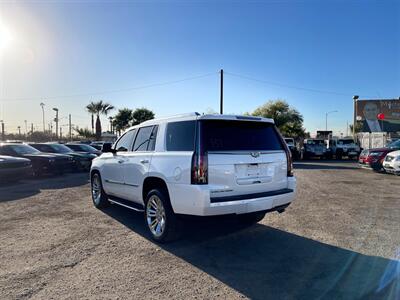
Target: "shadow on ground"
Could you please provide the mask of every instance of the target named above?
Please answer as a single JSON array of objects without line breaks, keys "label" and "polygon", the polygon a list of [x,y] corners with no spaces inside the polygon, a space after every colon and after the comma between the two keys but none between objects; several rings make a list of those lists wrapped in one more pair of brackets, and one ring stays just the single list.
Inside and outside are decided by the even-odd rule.
[{"label": "shadow on ground", "polygon": [[[316,241],[260,224],[245,228],[233,220],[210,219],[212,220],[197,220],[186,226],[184,238],[180,241],[160,246],[165,250],[191,264],[244,295],[252,299],[388,299],[399,299],[400,293],[399,277],[400,267],[399,262],[379,257],[365,255]],[[114,205],[103,211],[133,231],[149,239],[142,215]]]},{"label": "shadow on ground", "polygon": [[10,201],[22,199],[39,194],[41,190],[52,189],[61,189],[75,187],[87,184],[89,180],[88,174],[84,173],[75,173],[71,174],[67,174],[55,176],[49,176],[28,180],[24,180],[19,182],[0,185],[0,202]]},{"label": "shadow on ground", "polygon": [[356,162],[351,160],[336,161],[334,160],[303,160],[305,161],[300,161],[294,162],[294,169],[315,170],[350,170],[359,169]]}]

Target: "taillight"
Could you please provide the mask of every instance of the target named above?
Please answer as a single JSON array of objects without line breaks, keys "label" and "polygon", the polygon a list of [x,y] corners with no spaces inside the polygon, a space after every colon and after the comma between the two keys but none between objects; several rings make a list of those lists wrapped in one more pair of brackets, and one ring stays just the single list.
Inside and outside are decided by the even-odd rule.
[{"label": "taillight", "polygon": [[293,161],[292,156],[290,151],[286,146],[286,151],[285,149],[287,160],[287,175],[288,177],[292,177],[294,176],[293,169]]},{"label": "taillight", "polygon": [[191,183],[194,184],[208,184],[208,157],[206,153],[201,153],[195,152],[193,155],[192,160],[191,175],[192,173],[191,179]]}]

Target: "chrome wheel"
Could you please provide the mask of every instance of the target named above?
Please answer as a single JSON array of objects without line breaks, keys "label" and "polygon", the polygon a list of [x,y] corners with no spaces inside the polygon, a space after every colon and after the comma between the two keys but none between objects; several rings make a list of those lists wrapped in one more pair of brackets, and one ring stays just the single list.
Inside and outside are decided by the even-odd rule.
[{"label": "chrome wheel", "polygon": [[93,202],[97,205],[99,205],[101,200],[101,192],[102,194],[101,183],[100,178],[98,174],[94,174],[92,180],[91,189]]},{"label": "chrome wheel", "polygon": [[146,217],[147,223],[152,234],[157,237],[160,237],[164,232],[166,224],[166,215],[165,210],[163,204],[161,200],[158,196],[154,195],[152,195],[148,201],[146,207]]}]

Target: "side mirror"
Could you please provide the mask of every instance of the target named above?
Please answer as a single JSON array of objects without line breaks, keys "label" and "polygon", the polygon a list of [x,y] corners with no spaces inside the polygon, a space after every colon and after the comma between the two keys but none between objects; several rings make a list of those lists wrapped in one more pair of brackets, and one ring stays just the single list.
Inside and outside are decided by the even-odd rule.
[{"label": "side mirror", "polygon": [[102,147],[102,152],[105,153],[115,153],[116,151],[112,148],[112,144],[108,143],[104,143]]}]

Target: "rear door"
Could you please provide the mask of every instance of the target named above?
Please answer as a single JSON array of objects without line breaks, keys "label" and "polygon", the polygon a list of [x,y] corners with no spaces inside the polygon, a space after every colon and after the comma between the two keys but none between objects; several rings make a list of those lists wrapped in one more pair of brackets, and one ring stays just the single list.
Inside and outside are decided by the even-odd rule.
[{"label": "rear door", "polygon": [[204,146],[204,151],[208,152],[208,168],[209,184],[211,187],[211,197],[228,196],[262,193],[266,192],[275,191],[287,188],[287,158],[283,142],[274,124],[266,122],[221,120],[201,120],[199,122],[202,148]]},{"label": "rear door", "polygon": [[147,126],[139,128],[133,146],[132,151],[123,154],[125,159],[123,173],[125,186],[124,187],[124,198],[141,204],[142,197],[141,194],[144,179],[149,171],[151,160],[155,147],[156,138],[158,130],[158,126]]}]

